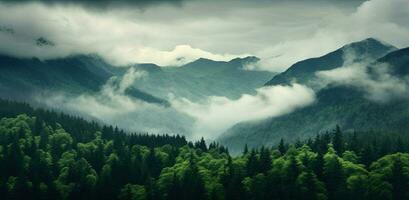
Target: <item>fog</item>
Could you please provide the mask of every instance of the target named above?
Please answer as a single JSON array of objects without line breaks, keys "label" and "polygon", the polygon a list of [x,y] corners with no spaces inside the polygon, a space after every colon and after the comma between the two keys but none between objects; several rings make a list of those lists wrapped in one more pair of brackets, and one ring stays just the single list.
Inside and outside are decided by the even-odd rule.
[{"label": "fog", "polygon": [[362,91],[368,99],[380,103],[386,103],[396,99],[409,98],[409,77],[399,77],[393,74],[393,67],[386,63],[375,62],[375,60],[361,59],[365,57],[360,57],[359,62],[357,57],[353,51],[347,50],[344,54],[344,64],[342,67],[326,71],[321,71],[316,73],[317,77],[322,81],[324,87],[327,85],[341,85],[352,86]]},{"label": "fog", "polygon": [[46,93],[35,98],[39,103],[43,103],[52,108],[90,117],[98,120],[104,123],[118,126],[127,130],[141,133],[142,132],[166,134],[174,134],[189,135],[191,130],[190,126],[193,122],[193,118],[180,113],[176,110],[159,104],[150,103],[131,97],[125,94],[125,90],[132,85],[136,79],[147,75],[147,72],[133,70],[135,68],[131,68],[121,77],[113,77],[103,86],[99,92],[95,93],[87,93],[79,95],[73,95],[63,91]]},{"label": "fog", "polygon": [[193,132],[196,137],[205,136],[211,139],[217,138],[222,133],[235,124],[240,122],[261,119],[269,117],[276,117],[293,111],[298,108],[306,106],[314,102],[315,96],[313,90],[302,85],[294,84],[291,86],[270,86],[257,89],[257,93],[254,95],[243,94],[238,100],[232,100],[225,97],[219,97],[217,96],[209,97],[205,103],[195,103],[185,99],[177,99],[172,101],[172,105],[177,109],[195,118],[194,128]]},{"label": "fog", "polygon": [[220,96],[213,96],[209,97],[201,103],[195,103],[184,98],[174,97],[170,99],[171,107],[153,103],[149,103],[126,95],[125,90],[134,84],[135,80],[144,76],[149,76],[148,72],[138,71],[133,68],[130,68],[122,77],[112,77],[101,89],[98,93],[88,93],[75,96],[63,92],[51,93],[36,97],[38,102],[43,102],[51,108],[60,109],[96,119],[105,123],[120,126],[130,131],[139,132],[145,132],[161,134],[179,134],[187,136],[190,139],[198,139],[201,137],[208,139],[215,139],[227,129],[237,123],[243,121],[262,119],[268,117],[276,117],[293,111],[298,108],[306,106],[314,102],[315,96],[313,90],[305,86],[297,84],[290,86],[276,86],[264,87],[257,89],[256,95],[243,94],[238,100],[233,100]]}]

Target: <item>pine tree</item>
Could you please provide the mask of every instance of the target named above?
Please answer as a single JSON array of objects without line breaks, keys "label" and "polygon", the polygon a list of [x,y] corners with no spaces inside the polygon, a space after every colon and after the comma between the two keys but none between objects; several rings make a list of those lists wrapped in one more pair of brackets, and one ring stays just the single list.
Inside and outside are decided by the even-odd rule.
[{"label": "pine tree", "polygon": [[409,180],[408,175],[404,173],[403,166],[404,166],[402,162],[400,154],[398,154],[398,156],[394,160],[392,166],[392,171],[391,175],[390,180],[389,180],[392,185],[393,191],[392,190],[394,200],[407,200],[409,197],[409,190],[408,192],[409,184]]},{"label": "pine tree", "polygon": [[256,152],[253,148],[248,156],[248,157],[246,165],[247,175],[250,176],[254,176],[258,171],[258,161]]},{"label": "pine tree", "polygon": [[262,147],[260,151],[259,168],[259,172],[265,173],[269,171],[271,168],[272,161],[271,157],[271,153],[269,149],[267,148]]},{"label": "pine tree", "polygon": [[248,146],[246,143],[243,151],[243,155],[246,155],[248,152]]},{"label": "pine tree", "polygon": [[338,155],[342,155],[342,154],[344,151],[344,142],[342,133],[340,128],[337,124],[335,131],[334,129],[333,138],[333,146]]},{"label": "pine tree", "polygon": [[285,143],[284,144],[284,140],[285,139],[281,138],[278,148],[278,149],[282,156],[283,155],[286,153],[287,149]]}]

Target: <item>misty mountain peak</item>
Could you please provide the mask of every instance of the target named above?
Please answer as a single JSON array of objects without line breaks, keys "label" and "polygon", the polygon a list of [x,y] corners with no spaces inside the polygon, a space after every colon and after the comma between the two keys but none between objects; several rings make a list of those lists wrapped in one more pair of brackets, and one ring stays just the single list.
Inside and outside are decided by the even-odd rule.
[{"label": "misty mountain peak", "polygon": [[238,62],[244,64],[252,63],[256,63],[256,62],[260,61],[260,58],[259,58],[255,56],[248,56],[246,57],[241,58],[239,57],[240,58],[235,58],[229,61],[229,63],[234,63]]},{"label": "misty mountain peak", "polygon": [[315,81],[315,73],[319,71],[327,70],[331,70],[340,67],[344,65],[345,59],[350,59],[354,62],[362,60],[375,60],[382,57],[391,52],[397,49],[397,48],[389,44],[385,43],[373,38],[369,38],[348,44],[334,51],[320,57],[312,58],[300,61],[294,64],[290,67],[284,72],[274,77],[270,81],[265,84],[267,85],[290,84],[293,80],[297,80],[300,83],[306,84],[312,87]]},{"label": "misty mountain peak", "polygon": [[203,63],[214,62],[218,62],[207,58],[205,58],[202,57],[190,63]]},{"label": "misty mountain peak", "polygon": [[353,49],[358,55],[362,55],[371,56],[374,58],[378,58],[388,53],[397,49],[397,48],[392,45],[374,38],[369,38],[356,42],[351,43],[346,45],[341,48],[341,50],[346,51]]}]

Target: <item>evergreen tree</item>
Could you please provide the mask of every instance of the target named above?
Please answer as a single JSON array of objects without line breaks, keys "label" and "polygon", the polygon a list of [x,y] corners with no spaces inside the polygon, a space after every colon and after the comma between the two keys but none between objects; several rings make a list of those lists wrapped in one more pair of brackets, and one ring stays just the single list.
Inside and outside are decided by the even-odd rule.
[{"label": "evergreen tree", "polygon": [[284,140],[285,139],[281,138],[278,148],[278,149],[282,156],[283,155],[285,154],[287,149],[285,143],[284,144]]},{"label": "evergreen tree", "polygon": [[342,155],[342,154],[344,151],[344,142],[342,133],[340,128],[337,124],[335,131],[334,129],[333,138],[333,142],[332,140],[334,150],[336,151],[338,155]]}]

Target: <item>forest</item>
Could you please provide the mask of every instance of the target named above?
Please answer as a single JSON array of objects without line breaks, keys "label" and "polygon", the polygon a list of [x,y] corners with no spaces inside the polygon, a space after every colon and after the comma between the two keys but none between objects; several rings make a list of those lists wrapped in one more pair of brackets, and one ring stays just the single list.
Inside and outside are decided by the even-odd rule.
[{"label": "forest", "polygon": [[157,135],[130,133],[115,127],[85,120],[81,118],[57,112],[32,108],[29,104],[0,100],[0,199],[130,199],[145,200],[189,199],[234,200],[246,199],[255,200],[273,199],[288,200],[296,199],[305,200],[331,200],[346,199],[369,200],[398,200],[409,199],[409,137],[404,134],[371,131],[361,132],[343,132],[341,127],[337,127],[308,140],[289,143],[283,140],[277,145],[255,149],[244,147],[241,155],[235,156],[230,155],[228,149],[215,142],[207,144],[204,139],[194,142],[187,141],[183,136],[173,135]]}]

